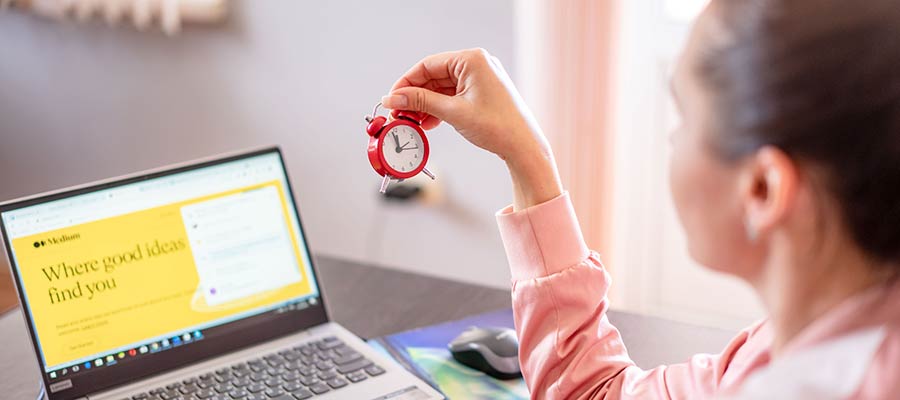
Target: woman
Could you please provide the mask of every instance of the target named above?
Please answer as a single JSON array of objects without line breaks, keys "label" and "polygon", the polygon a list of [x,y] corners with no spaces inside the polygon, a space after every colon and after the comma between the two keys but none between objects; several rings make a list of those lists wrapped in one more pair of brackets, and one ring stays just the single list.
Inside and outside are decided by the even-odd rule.
[{"label": "woman", "polygon": [[707,267],[739,277],[752,285],[768,310],[768,318],[742,331],[719,355],[696,355],[686,363],[644,371],[632,364],[616,329],[605,318],[609,280],[597,255],[586,248],[569,200],[560,183],[550,146],[497,59],[480,49],[428,56],[404,75],[383,100],[387,108],[427,112],[426,129],[446,121],[473,144],[498,155],[507,163],[514,186],[514,204],[499,213],[498,220],[512,271],[512,294],[524,377],[534,397],[560,399],[675,398],[897,398],[900,394],[900,145],[900,2],[893,0],[713,0],[697,21],[671,83],[684,122],[672,136],[671,185],[674,202],[687,236],[691,256]]}]

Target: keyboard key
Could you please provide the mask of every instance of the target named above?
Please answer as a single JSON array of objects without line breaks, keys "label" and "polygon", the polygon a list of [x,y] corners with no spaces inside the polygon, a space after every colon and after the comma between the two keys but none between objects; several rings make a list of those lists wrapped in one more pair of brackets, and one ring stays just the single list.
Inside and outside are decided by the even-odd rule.
[{"label": "keyboard key", "polygon": [[328,385],[322,382],[318,382],[310,386],[309,388],[313,393],[317,394],[321,394],[330,391],[331,389]]},{"label": "keyboard key", "polygon": [[299,383],[295,382],[290,382],[285,384],[282,387],[285,391],[289,392],[293,392],[303,388],[305,387]]},{"label": "keyboard key", "polygon": [[348,374],[346,376],[347,379],[354,383],[359,382],[366,379],[368,377],[365,372],[361,371],[356,371]]},{"label": "keyboard key", "polygon": [[343,365],[337,366],[337,371],[342,374],[346,374],[366,367],[373,364],[367,359],[362,359]]},{"label": "keyboard key", "polygon": [[300,378],[300,382],[304,385],[306,386],[310,386],[321,381],[315,376],[313,375],[310,376],[304,376]]},{"label": "keyboard key", "polygon": [[293,371],[298,369],[302,367],[304,363],[300,362],[293,362],[289,363],[284,365],[284,366],[286,370],[290,370]]},{"label": "keyboard key", "polygon": [[242,399],[246,397],[250,394],[247,390],[238,388],[239,389],[234,389],[228,393],[229,396],[234,399]]},{"label": "keyboard key", "polygon": [[264,371],[267,365],[265,364],[255,364],[250,366],[250,370],[254,372],[257,372]]},{"label": "keyboard key", "polygon": [[294,400],[296,399],[292,396],[288,394],[282,394],[277,397],[272,399],[273,400]]},{"label": "keyboard key", "polygon": [[334,359],[333,362],[337,365],[343,365],[359,359],[363,357],[361,354],[357,353],[354,352]]},{"label": "keyboard key", "polygon": [[327,370],[329,371],[325,371],[321,372],[317,375],[320,380],[326,381],[330,379],[334,378],[338,375],[332,370]]},{"label": "keyboard key", "polygon": [[200,399],[207,399],[212,397],[217,394],[211,390],[205,389],[194,393],[193,396],[194,396]]},{"label": "keyboard key", "polygon": [[382,374],[386,371],[385,370],[379,366],[375,365],[373,365],[366,368],[365,367],[365,372],[372,376],[377,376]]},{"label": "keyboard key", "polygon": [[343,345],[343,343],[339,341],[335,340],[337,341],[324,341],[319,343],[317,347],[321,350],[325,350],[335,348]]},{"label": "keyboard key", "polygon": [[260,393],[252,393],[243,400],[268,400],[264,394]]},{"label": "keyboard key", "polygon": [[270,365],[276,365],[281,364],[285,362],[285,360],[282,356],[278,355],[272,355],[264,357],[265,361]]},{"label": "keyboard key", "polygon": [[241,378],[229,382],[236,387],[244,387],[249,385],[253,382],[248,378]]},{"label": "keyboard key", "polygon": [[135,400],[144,400],[149,398],[151,394],[147,393],[142,393],[132,396],[132,399]]},{"label": "keyboard key", "polygon": [[278,387],[283,383],[282,380],[273,378],[273,379],[266,380],[264,383],[266,387]]},{"label": "keyboard key", "polygon": [[160,387],[149,391],[148,393],[151,395],[156,395],[160,394],[166,390],[164,387]]},{"label": "keyboard key", "polygon": [[185,385],[178,389],[180,393],[185,394],[189,394],[197,391],[201,389],[195,384],[187,384],[189,385]]},{"label": "keyboard key", "polygon": [[219,393],[226,393],[232,390],[234,388],[228,383],[221,383],[223,384],[216,385],[214,388],[215,391]]},{"label": "keyboard key", "polygon": [[256,393],[264,391],[266,388],[263,384],[259,383],[254,383],[247,387],[247,390],[252,393]]},{"label": "keyboard key", "polygon": [[222,368],[215,371],[215,373],[221,375],[226,374],[230,372],[230,369],[226,367],[227,368]]},{"label": "keyboard key", "polygon": [[316,364],[316,368],[320,370],[326,370],[330,369],[334,367],[334,363],[330,361],[321,361],[317,363]]},{"label": "keyboard key", "polygon": [[336,378],[329,379],[327,383],[331,388],[337,389],[348,385],[347,381],[339,377],[334,377]]},{"label": "keyboard key", "polygon": [[261,372],[257,372],[250,375],[250,379],[254,381],[260,381],[264,380],[268,377],[266,373]]},{"label": "keyboard key", "polygon": [[338,347],[333,350],[341,356],[353,353],[356,353],[356,350],[350,347],[345,345],[345,346]]},{"label": "keyboard key", "polygon": [[270,388],[265,391],[266,395],[270,397],[277,397],[282,395],[286,393],[285,392],[284,390],[280,388]]},{"label": "keyboard key", "polygon": [[166,390],[166,391],[159,394],[159,398],[160,397],[165,400],[172,400],[177,397],[181,395],[177,390]]},{"label": "keyboard key", "polygon": [[291,393],[293,397],[297,400],[304,400],[309,398],[313,396],[313,393],[306,389],[301,389]]}]

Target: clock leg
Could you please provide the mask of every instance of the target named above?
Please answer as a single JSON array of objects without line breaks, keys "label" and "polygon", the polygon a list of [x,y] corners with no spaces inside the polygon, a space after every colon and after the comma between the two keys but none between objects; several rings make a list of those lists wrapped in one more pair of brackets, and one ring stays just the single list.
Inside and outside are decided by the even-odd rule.
[{"label": "clock leg", "polygon": [[435,180],[435,175],[428,170],[427,168],[423,168],[422,171],[424,173],[433,180]]},{"label": "clock leg", "polygon": [[384,194],[386,191],[389,185],[391,178],[391,176],[386,174],[383,179],[380,189],[380,193]]}]

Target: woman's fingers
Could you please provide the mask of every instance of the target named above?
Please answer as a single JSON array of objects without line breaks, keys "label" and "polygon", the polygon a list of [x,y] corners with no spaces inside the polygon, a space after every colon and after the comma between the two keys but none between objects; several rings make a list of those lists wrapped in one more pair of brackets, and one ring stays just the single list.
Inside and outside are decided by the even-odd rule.
[{"label": "woman's fingers", "polygon": [[[436,128],[442,121],[441,119],[434,116],[426,113],[425,118],[420,125],[426,130],[430,130]],[[456,93],[456,88],[442,87],[444,88],[437,88],[432,90],[446,96],[454,96]],[[401,110],[402,111],[404,109],[392,109],[391,115],[396,118]],[[387,108],[391,107],[385,106]]]},{"label": "woman's fingers", "polygon": [[452,125],[456,119],[456,114],[459,112],[460,104],[463,100],[455,97],[423,88],[409,86],[411,87],[402,87],[391,92],[391,94],[382,98],[382,104],[387,108],[395,110],[406,110],[426,113],[438,119],[446,121]]},{"label": "woman's fingers", "polygon": [[442,122],[439,118],[429,115],[428,115],[421,125],[424,130],[430,130],[436,128]]},{"label": "woman's fingers", "polygon": [[412,86],[416,87],[420,87],[431,81],[439,81],[450,85],[455,86],[458,78],[454,74],[455,65],[459,60],[459,52],[445,52],[426,57],[420,61],[407,71],[391,88],[392,92],[400,88]]}]

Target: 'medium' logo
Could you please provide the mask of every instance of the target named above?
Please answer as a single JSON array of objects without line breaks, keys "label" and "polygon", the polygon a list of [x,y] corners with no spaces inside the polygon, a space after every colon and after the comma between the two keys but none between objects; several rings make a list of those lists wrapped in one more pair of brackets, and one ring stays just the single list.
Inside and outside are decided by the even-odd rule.
[{"label": "'medium' logo", "polygon": [[77,233],[69,235],[63,235],[52,237],[50,237],[34,242],[33,245],[36,249],[44,246],[61,244],[64,243],[77,240],[81,238],[80,233]]}]

